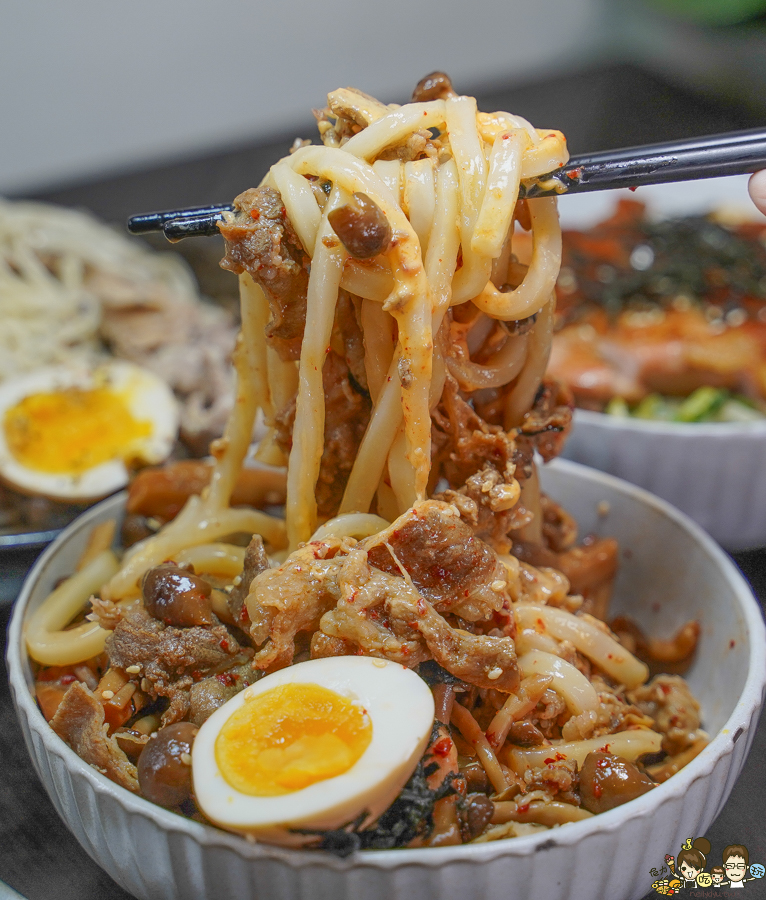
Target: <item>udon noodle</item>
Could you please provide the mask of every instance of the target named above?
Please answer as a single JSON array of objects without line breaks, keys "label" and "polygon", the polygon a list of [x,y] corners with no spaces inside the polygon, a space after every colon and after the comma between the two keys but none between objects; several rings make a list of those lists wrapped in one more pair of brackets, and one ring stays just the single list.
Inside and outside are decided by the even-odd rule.
[{"label": "udon noodle", "polygon": [[[227,244],[225,266],[239,274],[243,325],[235,355],[237,398],[224,437],[214,445],[210,483],[155,533],[129,548],[118,564],[106,549],[54,592],[27,624],[29,654],[47,666],[73,666],[74,678],[95,688],[95,707],[123,702],[119,713],[106,709],[114,742],[183,720],[200,725],[196,686],[236,667],[238,690],[258,676],[312,657],[364,654],[402,662],[432,684],[436,707],[435,731],[426,756],[430,805],[416,832],[392,842],[365,830],[356,847],[488,840],[585,818],[601,808],[577,773],[594,751],[611,753],[639,787],[629,796],[613,786],[604,787],[613,806],[651,788],[651,761],[672,769],[673,759],[703,745],[697,706],[681,678],[665,676],[646,685],[649,669],[603,624],[616,565],[616,544],[606,539],[576,546],[576,525],[539,488],[534,455],[555,456],[567,431],[571,409],[567,396],[543,378],[549,352],[561,242],[555,199],[519,200],[527,185],[568,161],[564,136],[503,112],[478,113],[475,99],[455,94],[445,76],[428,76],[410,104],[387,106],[351,88],[333,92],[318,117],[323,145],[300,144],[271,168],[259,188],[242,193],[220,227]],[[124,635],[146,626],[152,606],[145,580],[170,559],[206,580],[207,616],[183,632],[223,635],[224,657],[211,666],[150,675],[157,661],[132,656]],[[269,430],[255,451],[256,462],[287,466],[283,516],[230,503],[260,409]],[[68,691],[49,706],[53,727],[89,761],[93,755],[73,729]],[[124,755],[106,767],[113,779],[136,791],[131,759]],[[528,267],[514,256],[514,234],[529,231],[533,247]],[[63,631],[93,591],[93,621]],[[245,553],[234,536],[256,535]]]}]

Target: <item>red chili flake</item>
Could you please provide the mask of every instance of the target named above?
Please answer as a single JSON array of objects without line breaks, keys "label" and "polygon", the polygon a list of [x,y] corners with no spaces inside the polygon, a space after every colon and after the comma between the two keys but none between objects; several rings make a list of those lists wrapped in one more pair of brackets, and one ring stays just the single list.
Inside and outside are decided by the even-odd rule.
[{"label": "red chili flake", "polygon": [[432,753],[437,756],[442,757],[446,757],[451,752],[452,746],[452,740],[448,737],[444,737],[435,743],[432,748]]},{"label": "red chili flake", "polygon": [[736,646],[736,642],[733,638],[729,643],[729,648],[732,649]]},{"label": "red chili flake", "polygon": [[671,691],[671,687],[669,685],[662,683],[664,684],[660,684],[660,687],[661,691],[664,695],[668,695]]},{"label": "red chili flake", "polygon": [[582,167],[577,167],[579,168],[574,169],[567,173],[566,172],[566,177],[572,180],[579,178],[582,174]]},{"label": "red chili flake", "polygon": [[255,221],[257,221],[260,217],[260,211],[257,209],[251,209],[249,214],[251,218]]},{"label": "red chili flake", "polygon": [[613,659],[614,657],[612,653],[608,653],[607,656],[608,659]]},{"label": "red chili flake", "polygon": [[601,747],[599,751],[599,752],[608,753],[610,752],[610,744],[608,743]]},{"label": "red chili flake", "polygon": [[234,675],[228,672],[224,672],[216,675],[216,679],[224,686],[228,687],[232,687],[236,683],[236,679]]},{"label": "red chili flake", "polygon": [[594,797],[598,799],[602,796],[602,788],[600,784],[594,782],[593,787],[593,791]]},{"label": "red chili flake", "polygon": [[566,759],[566,756],[557,751],[554,757],[544,759],[545,764],[550,765],[556,762],[561,761]]},{"label": "red chili flake", "polygon": [[531,804],[527,803],[521,805],[517,807],[517,812],[520,814],[524,814],[529,811],[530,805]]},{"label": "red chili flake", "polygon": [[537,618],[535,625],[535,630],[539,633],[544,633],[546,631],[544,622],[541,618]]},{"label": "red chili flake", "polygon": [[631,186],[633,187],[629,187],[629,189],[631,192],[635,192],[637,190],[637,186]]},{"label": "red chili flake", "polygon": [[282,205],[280,212],[282,217],[286,217],[287,213],[286,208],[283,206]]},{"label": "red chili flake", "polygon": [[224,651],[228,652],[230,646],[229,641],[225,638],[221,638],[219,645]]},{"label": "red chili flake", "polygon": [[61,676],[60,681],[61,685],[67,685],[73,683],[76,679],[75,675],[71,674],[66,674]]},{"label": "red chili flake", "polygon": [[417,608],[419,615],[423,616],[427,613],[427,608],[424,600],[419,596],[417,603]]},{"label": "red chili flake", "polygon": [[243,605],[238,617],[240,622],[244,623],[248,621],[249,617],[247,607]]}]

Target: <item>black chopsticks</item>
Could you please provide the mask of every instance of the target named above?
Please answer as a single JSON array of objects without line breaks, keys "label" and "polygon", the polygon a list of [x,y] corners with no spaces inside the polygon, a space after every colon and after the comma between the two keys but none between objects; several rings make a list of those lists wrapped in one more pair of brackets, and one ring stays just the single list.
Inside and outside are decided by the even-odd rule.
[{"label": "black chopsticks", "polygon": [[[610,150],[571,158],[563,168],[539,177],[534,184],[522,186],[520,195],[528,198],[621,188],[750,173],[766,167],[766,127],[665,143]],[[224,213],[233,209],[231,204],[219,204],[180,210],[174,210],[137,215],[128,219],[128,230],[135,234],[162,231],[171,242],[186,237],[216,234]]]},{"label": "black chopsticks", "polygon": [[141,214],[130,217],[128,221],[128,231],[134,234],[142,234],[162,231],[169,240],[175,241],[192,236],[208,236],[218,233],[218,222],[222,220],[224,212],[233,210],[232,204],[215,204],[206,206]]},{"label": "black chopsticks", "polygon": [[525,196],[529,198],[559,194],[624,188],[750,173],[766,167],[766,128],[758,128],[672,142],[606,151],[571,158],[564,167],[537,180],[536,184],[527,187]]}]

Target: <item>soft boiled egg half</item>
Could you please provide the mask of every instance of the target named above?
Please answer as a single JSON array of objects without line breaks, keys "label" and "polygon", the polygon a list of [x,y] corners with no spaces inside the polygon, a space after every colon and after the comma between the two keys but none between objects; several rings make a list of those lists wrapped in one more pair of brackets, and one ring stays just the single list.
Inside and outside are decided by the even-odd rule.
[{"label": "soft boiled egg half", "polygon": [[0,479],[21,492],[74,502],[94,500],[118,490],[128,482],[128,465],[159,463],[169,456],[177,434],[179,417],[177,401],[168,385],[148,370],[124,361],[112,361],[91,369],[74,366],[47,367],[0,384]]},{"label": "soft boiled egg half", "polygon": [[337,829],[362,818],[362,828],[372,824],[399,794],[426,749],[435,717],[432,691],[417,674],[397,663],[375,658],[357,656],[324,658],[303,662],[268,675],[224,704],[203,724],[192,746],[193,793],[202,812],[218,826],[268,842],[296,846],[315,840],[317,836],[304,833]]}]

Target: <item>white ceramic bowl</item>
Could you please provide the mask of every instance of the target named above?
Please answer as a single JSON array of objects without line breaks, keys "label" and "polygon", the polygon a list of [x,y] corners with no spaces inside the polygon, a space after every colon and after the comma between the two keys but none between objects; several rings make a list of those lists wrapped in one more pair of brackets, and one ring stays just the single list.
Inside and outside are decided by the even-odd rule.
[{"label": "white ceramic bowl", "polygon": [[14,699],[32,761],[58,811],[87,852],[124,888],[141,899],[206,900],[250,897],[259,900],[413,900],[593,900],[637,900],[651,888],[651,872],[690,835],[703,834],[722,807],[746,758],[762,703],[766,673],[765,636],[760,610],[747,584],[723,551],[691,521],[656,497],[606,475],[566,462],[555,462],[543,472],[544,488],[576,516],[583,531],[618,537],[624,554],[613,609],[631,614],[651,633],[667,635],[692,616],[703,626],[698,654],[688,678],[704,710],[704,724],[714,737],[709,746],[678,775],[637,800],[599,816],[537,835],[485,844],[443,848],[364,852],[342,860],[320,851],[302,851],[259,845],[170,813],[118,787],[83,762],[48,728],[33,699],[31,672],[23,644],[23,623],[60,577],[70,572],[94,523],[121,513],[123,497],[113,497],[84,514],[44,553],[30,575],[14,611],[8,635],[8,665]]},{"label": "white ceramic bowl", "polygon": [[564,448],[564,457],[625,479],[663,498],[690,516],[716,540],[730,550],[743,550],[766,545],[766,422],[740,423],[677,423],[621,418],[591,411],[575,410],[573,429]]},{"label": "white ceramic bowl", "polygon": [[[742,550],[766,545],[766,478],[766,422],[734,424],[690,424],[647,421],[614,417],[599,413],[576,410],[574,426],[563,453],[566,458],[598,468],[651,491],[684,511],[729,550]],[[703,181],[639,188],[634,194],[624,191],[574,195],[559,202],[563,228],[588,228],[610,214],[619,195],[645,201],[649,214],[658,218],[697,214],[729,208],[763,222],[747,196],[747,175]]]}]

